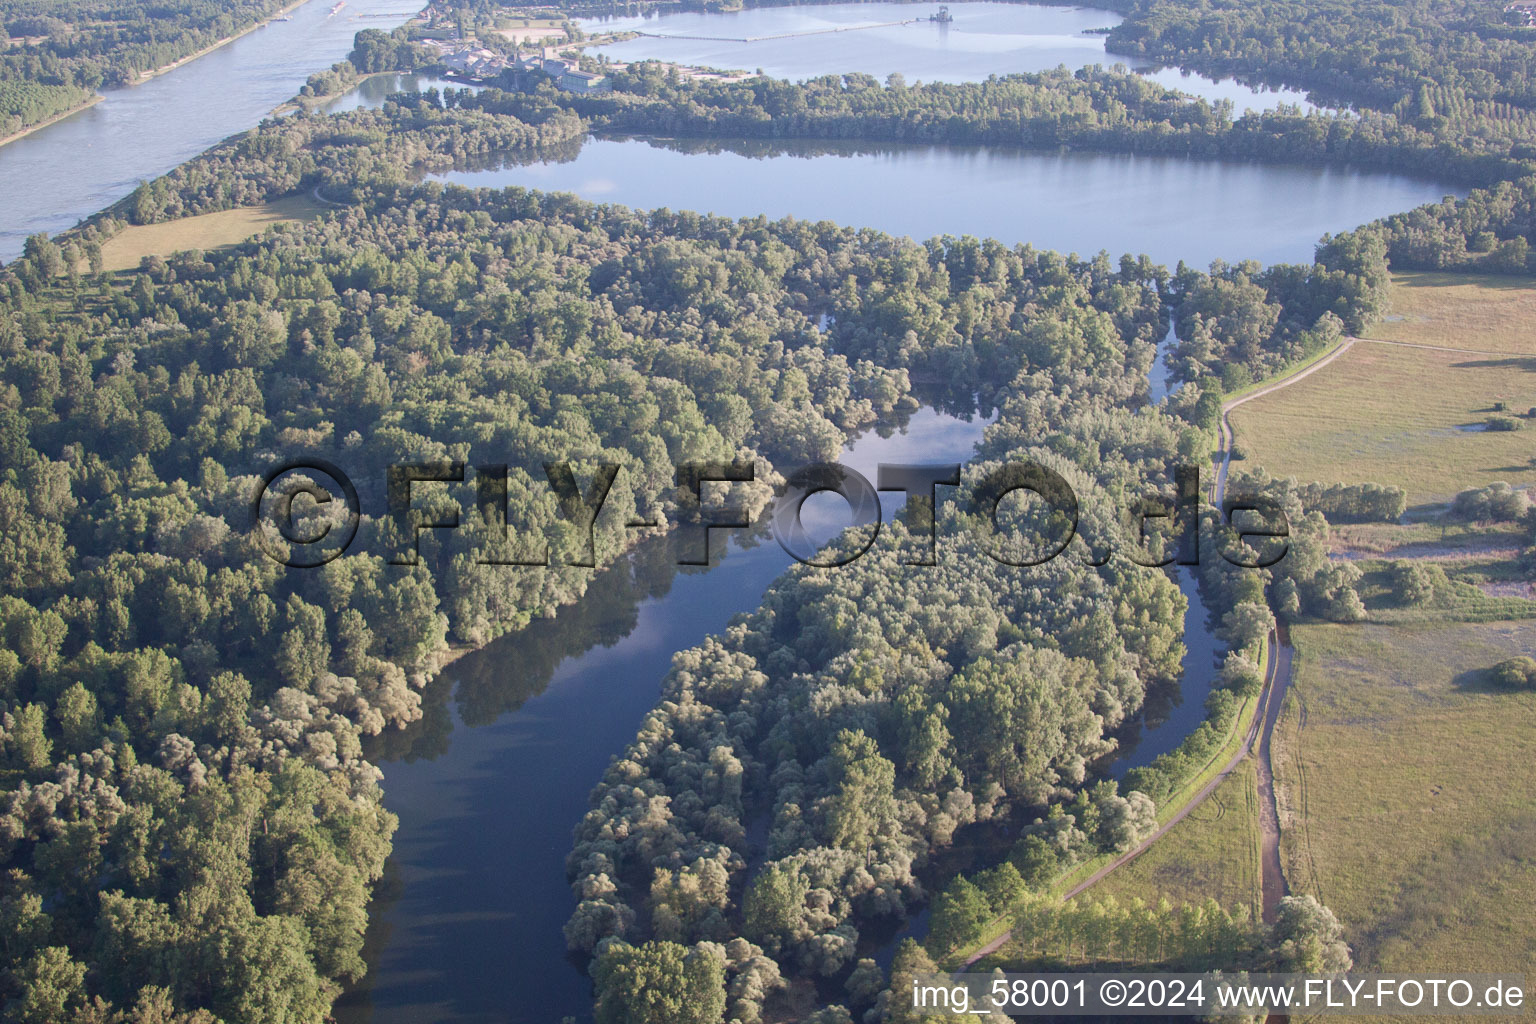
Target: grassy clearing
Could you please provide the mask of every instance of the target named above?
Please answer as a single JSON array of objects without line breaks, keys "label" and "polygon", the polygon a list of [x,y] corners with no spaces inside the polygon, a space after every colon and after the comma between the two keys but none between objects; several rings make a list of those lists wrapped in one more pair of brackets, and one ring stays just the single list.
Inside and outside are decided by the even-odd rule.
[{"label": "grassy clearing", "polygon": [[1437,518],[1398,524],[1376,523],[1354,524],[1330,524],[1329,535],[1330,550],[1355,558],[1370,557],[1475,557],[1491,552],[1503,553],[1520,550],[1525,544],[1526,533],[1516,524],[1476,524],[1445,521]]},{"label": "grassy clearing", "polygon": [[[1526,599],[1524,586],[1485,589],[1482,584],[1524,582],[1529,578],[1515,562],[1505,559],[1479,560],[1435,561],[1448,577],[1449,586],[1437,584],[1430,600],[1421,605],[1404,605],[1393,592],[1392,574],[1399,561],[1361,560],[1356,563],[1364,573],[1357,588],[1369,612],[1369,621],[1379,625],[1416,625],[1438,622],[1484,623],[1501,622],[1509,623],[1536,618],[1536,603]],[[1420,564],[1425,560],[1413,559]]]},{"label": "grassy clearing", "polygon": [[1260,908],[1261,886],[1256,769],[1250,756],[1214,792],[1210,798],[1133,861],[1116,870],[1088,891],[1096,898],[1111,894],[1124,903],[1137,896],[1152,903],[1164,895],[1176,906],[1214,898],[1224,907],[1248,906],[1257,917]]},{"label": "grassy clearing", "polygon": [[309,195],[284,198],[253,207],[246,207],[195,216],[160,224],[129,226],[102,245],[104,268],[109,271],[136,269],[145,256],[167,256],[175,252],[196,249],[205,251],[237,244],[259,234],[274,224],[314,220],[324,208]]},{"label": "grassy clearing", "polygon": [[1496,400],[1522,412],[1536,404],[1536,357],[1491,357],[1358,343],[1330,365],[1284,389],[1253,400],[1230,413],[1238,444],[1247,452],[1247,465],[1308,481],[1397,484],[1407,489],[1410,505],[1448,500],[1462,489],[1502,480],[1515,484],[1536,482],[1529,460],[1536,449],[1536,426],[1510,433],[1471,431],[1460,428],[1485,422]]},{"label": "grassy clearing", "polygon": [[[1217,776],[1236,753],[1249,732],[1259,703],[1250,697],[1241,707],[1227,740],[1201,771],[1167,799],[1158,809],[1157,820],[1160,827],[1173,819],[1186,804]],[[1057,876],[1045,892],[1061,897],[1121,856],[1113,853],[1105,853],[1081,863]],[[944,964],[959,966],[976,950],[985,946],[1009,930],[1011,923],[1009,914],[992,921],[975,941],[944,958]],[[1017,962],[1020,951],[1017,943],[1011,939],[993,953],[979,962],[977,969],[999,963]],[[1095,895],[1108,880],[1131,868],[1146,855],[1145,851],[1141,856],[1107,875],[1087,891]],[[1246,760],[1212,795],[1211,800],[1245,770],[1252,774],[1251,762]],[[1177,826],[1152,844],[1152,849],[1173,837]],[[1262,662],[1266,676],[1268,671],[1268,651],[1266,645]],[[1257,809],[1254,805],[1251,816],[1255,832]],[[1196,811],[1180,825],[1200,817]],[[1142,893],[1144,899],[1157,895],[1153,892]],[[1255,858],[1254,869],[1257,878],[1258,864]]]},{"label": "grassy clearing", "polygon": [[1500,276],[1433,273],[1406,273],[1394,275],[1388,315],[1392,317],[1373,328],[1365,337],[1418,344],[1536,355],[1536,288],[1530,280]]},{"label": "grassy clearing", "polygon": [[1312,625],[1294,629],[1298,676],[1276,734],[1275,757],[1286,873],[1294,892],[1315,894],[1339,914],[1362,969],[1400,972],[1434,970],[1522,971],[1536,960],[1536,758],[1536,696],[1487,690],[1481,670],[1502,659],[1536,649],[1536,622],[1484,624]]}]

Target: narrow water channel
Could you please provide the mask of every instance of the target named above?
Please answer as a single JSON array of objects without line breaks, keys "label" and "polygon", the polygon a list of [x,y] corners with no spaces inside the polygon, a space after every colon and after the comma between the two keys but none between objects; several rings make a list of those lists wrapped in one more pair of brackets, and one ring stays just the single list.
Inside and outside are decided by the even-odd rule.
[{"label": "narrow water channel", "polygon": [[[568,958],[561,930],[574,905],[563,871],[572,829],[586,809],[588,794],[612,756],[624,748],[655,701],[673,655],[722,630],[736,614],[755,609],[768,585],[790,565],[790,558],[771,537],[753,536],[717,544],[725,556],[708,569],[679,569],[670,538],[648,542],[596,578],[583,600],[452,664],[429,692],[427,718],[404,732],[387,734],[371,753],[384,769],[385,804],[401,818],[388,873],[371,909],[367,979],[336,1008],[340,1024],[427,1024],[431,1022],[544,1022],[591,1017],[591,990],[578,962]],[[1156,696],[1157,707],[1122,764],[1127,769],[1177,745],[1203,715],[1203,700],[1210,684],[1214,640],[1205,632],[1206,611],[1192,585],[1184,587],[1192,602],[1186,621],[1187,667],[1180,687]],[[899,433],[864,435],[846,448],[840,461],[874,480],[878,463],[968,461],[985,424],[922,408]]]},{"label": "narrow water channel", "polygon": [[[372,754],[383,765],[385,804],[401,818],[388,876],[371,909],[367,979],[336,1008],[341,1024],[428,1024],[432,1022],[556,1022],[566,1015],[589,1019],[592,1004],[587,979],[567,956],[561,928],[574,905],[563,871],[573,828],[587,808],[587,796],[613,755],[622,750],[656,700],[673,655],[724,629],[734,615],[756,608],[767,586],[792,563],[772,537],[738,538],[727,546],[716,536],[724,557],[707,569],[680,569],[670,538],[649,541],[595,579],[583,600],[452,664],[434,687],[426,720],[390,736]],[[869,432],[845,448],[841,461],[874,481],[877,463],[965,462],[985,426],[924,408],[889,437]]]}]

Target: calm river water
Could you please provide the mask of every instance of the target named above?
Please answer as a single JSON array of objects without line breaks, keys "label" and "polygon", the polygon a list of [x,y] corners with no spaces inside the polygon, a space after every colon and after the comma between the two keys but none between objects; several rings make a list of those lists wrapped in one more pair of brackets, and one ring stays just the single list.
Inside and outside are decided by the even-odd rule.
[{"label": "calm river water", "polygon": [[294,96],[309,75],[347,57],[356,32],[368,27],[391,30],[422,8],[421,0],[351,0],[333,17],[328,3],[312,0],[292,13],[292,21],[271,23],[173,71],[130,88],[109,90],[97,105],[0,148],[0,262],[19,256],[26,236],[38,232],[58,233],[129,194],[141,180],[154,178],[232,134],[254,126],[275,107]]},{"label": "calm river water", "polygon": [[[734,615],[755,608],[767,586],[792,563],[773,538],[721,539],[713,544],[724,556],[711,569],[679,569],[670,539],[649,542],[597,577],[583,600],[451,665],[429,692],[427,718],[405,732],[387,734],[371,753],[383,765],[386,803],[401,818],[388,873],[372,906],[368,946],[369,975],[336,1009],[340,1024],[481,1024],[591,1018],[590,984],[566,951],[561,928],[575,905],[563,873],[573,827],[586,811],[589,791],[655,703],[673,653],[724,629]],[[1144,722],[1126,737],[1115,775],[1175,747],[1203,718],[1216,646],[1196,587],[1185,581],[1187,654],[1181,686],[1150,694]],[[846,448],[841,461],[874,480],[878,463],[967,461],[985,426],[924,408],[900,431],[884,437],[869,432]]]},{"label": "calm river water", "polygon": [[[454,663],[435,687],[428,719],[404,733],[389,735],[382,750],[386,803],[401,819],[387,882],[371,910],[369,976],[337,1009],[342,1024],[428,1024],[432,1022],[555,1022],[565,1015],[590,1018],[591,1000],[587,979],[567,957],[561,930],[574,905],[563,871],[573,828],[587,808],[587,796],[614,754],[622,750],[655,702],[673,654],[723,630],[733,616],[756,607],[766,586],[792,563],[772,537],[726,542],[719,533],[711,548],[725,555],[710,569],[679,569],[670,539],[652,541],[597,577],[584,600]],[[869,432],[845,449],[841,461],[874,481],[877,463],[966,462],[985,427],[981,420],[964,421],[926,408],[913,415],[905,430],[882,437]]]}]

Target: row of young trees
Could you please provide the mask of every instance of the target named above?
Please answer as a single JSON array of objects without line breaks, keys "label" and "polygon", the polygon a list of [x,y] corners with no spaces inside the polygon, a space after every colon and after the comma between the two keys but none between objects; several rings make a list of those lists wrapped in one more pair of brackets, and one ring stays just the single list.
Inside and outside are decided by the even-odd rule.
[{"label": "row of young trees", "polygon": [[1008,864],[978,876],[975,884],[960,877],[935,900],[927,949],[942,964],[946,953],[979,939],[983,927],[1002,917],[1009,921],[1020,959],[1008,965],[1011,970],[1110,969],[1154,965],[1169,971],[1190,973],[1250,971],[1283,973],[1348,971],[1353,961],[1336,916],[1312,897],[1287,897],[1280,903],[1273,926],[1265,926],[1255,920],[1249,907],[1221,908],[1214,899],[1175,908],[1165,897],[1152,904],[1137,897],[1123,904],[1113,896],[1084,896],[1065,902],[1028,890]]},{"label": "row of young trees", "polygon": [[[969,934],[1000,915],[1010,919],[1016,939],[1005,965],[1011,971],[1107,971],[1156,966],[1166,971],[1217,974],[1239,985],[1250,972],[1324,974],[1348,971],[1353,961],[1336,917],[1311,896],[1283,898],[1272,925],[1255,922],[1246,906],[1231,912],[1212,901],[1175,907],[1164,898],[1153,904],[1136,897],[1123,904],[1113,896],[1060,901],[1029,893],[1008,864],[979,878],[982,888],[961,879],[935,901],[933,935]],[[785,985],[774,964],[751,944],[737,938],[727,945],[700,943],[692,947],[660,939],[634,946],[615,940],[594,961],[598,1021],[620,1024],[670,1024],[675,1021],[714,1024],[724,1018],[754,1024],[761,1020],[761,996],[775,996]],[[926,1011],[913,999],[919,985],[931,984],[942,963],[912,939],[905,939],[894,954],[889,984],[874,959],[862,959],[846,978],[841,1000],[801,1019],[812,1024],[936,1024],[957,1010]],[[1001,1023],[1009,1017],[975,997],[966,1005],[970,1015]],[[1250,1021],[1259,1017],[1217,1010],[1201,1020]]]}]

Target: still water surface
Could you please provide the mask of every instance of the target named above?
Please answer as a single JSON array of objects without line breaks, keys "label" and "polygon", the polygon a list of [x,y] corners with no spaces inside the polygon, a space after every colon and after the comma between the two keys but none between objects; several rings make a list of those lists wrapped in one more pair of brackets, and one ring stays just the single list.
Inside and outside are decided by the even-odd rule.
[{"label": "still water surface", "polygon": [[736,217],[764,214],[871,227],[921,240],[945,234],[985,237],[1089,256],[1103,248],[1113,254],[1144,254],[1171,267],[1181,260],[1204,269],[1214,258],[1310,263],[1318,237],[1462,191],[1403,176],[1340,169],[1114,154],[1036,152],[990,147],[836,143],[795,144],[672,142],[631,139],[591,139],[577,151],[537,162],[433,175],[434,180],[469,186],[514,186],[574,192],[582,198],[643,208],[687,209]]},{"label": "still water surface", "polygon": [[[1218,81],[1172,69],[1158,69],[1143,59],[1106,53],[1106,37],[1096,30],[1117,26],[1123,19],[1113,12],[1087,7],[976,2],[948,4],[955,21],[944,26],[926,20],[939,8],[937,3],[860,3],[752,8],[728,12],[668,12],[643,16],[581,19],[584,32],[642,32],[648,35],[588,49],[589,53],[622,62],[653,59],[682,64],[764,72],[773,77],[800,80],[823,75],[864,72],[880,79],[898,72],[908,81],[977,82],[995,75],[1121,63],[1154,77],[1160,84],[1211,100],[1231,99],[1238,114],[1248,110],[1270,110],[1285,102],[1313,110],[1303,91],[1248,86],[1230,79]],[[917,18],[914,24],[888,24]]]},{"label": "still water surface", "polygon": [[[653,706],[673,653],[724,629],[734,615],[756,607],[766,586],[792,563],[772,538],[734,539],[713,568],[679,569],[670,540],[650,541],[594,580],[586,598],[451,665],[429,693],[427,718],[403,733],[390,733],[372,754],[383,764],[385,804],[401,817],[389,873],[371,910],[368,977],[337,1009],[341,1024],[401,1024],[558,1021],[564,1015],[590,1019],[590,986],[565,949],[561,928],[575,905],[563,873],[573,828],[586,809],[589,790]],[[1203,717],[1202,700],[1210,685],[1214,644],[1198,594],[1188,583],[1187,654],[1182,685],[1151,696],[1146,723],[1127,737],[1117,773],[1176,746]],[[966,462],[985,425],[924,409],[913,415],[905,430],[883,437],[868,433],[846,448],[840,461],[874,480],[878,463]]]},{"label": "still water surface", "polygon": [[[680,568],[670,539],[652,540],[595,579],[583,600],[454,663],[435,686],[427,719],[403,733],[387,735],[381,750],[386,805],[401,817],[388,879],[371,910],[368,978],[336,1011],[341,1024],[427,1024],[431,1022],[555,1022],[565,1015],[590,1018],[591,1000],[587,980],[567,955],[561,928],[574,907],[563,869],[573,827],[587,810],[587,796],[613,756],[631,741],[642,718],[654,705],[674,652],[696,645],[760,602],[764,590],[792,561],[771,537],[726,542],[719,532],[711,548],[725,553],[712,568]],[[966,462],[985,427],[980,419],[963,420],[924,408],[913,415],[905,430],[883,437],[870,432],[846,447],[840,461],[875,480],[877,463]]]},{"label": "still water surface", "polygon": [[324,0],[312,0],[293,12],[290,21],[273,22],[181,67],[133,87],[111,90],[94,106],[0,148],[0,262],[19,256],[25,237],[36,232],[58,233],[128,195],[140,181],[155,178],[232,134],[246,130],[296,94],[308,76],[348,56],[355,33],[366,27],[389,30],[405,22],[421,5],[419,0],[352,0],[334,17]]}]

